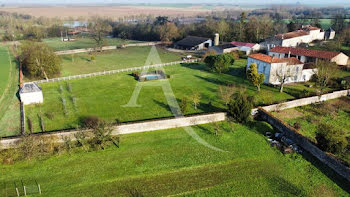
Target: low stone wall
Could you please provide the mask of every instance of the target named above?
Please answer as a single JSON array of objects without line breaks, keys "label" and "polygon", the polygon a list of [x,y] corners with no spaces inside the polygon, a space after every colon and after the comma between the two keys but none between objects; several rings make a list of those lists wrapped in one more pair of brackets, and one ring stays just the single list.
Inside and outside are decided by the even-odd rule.
[{"label": "low stone wall", "polygon": [[[199,115],[194,116],[177,118],[172,118],[160,120],[149,121],[132,123],[128,124],[122,124],[113,128],[112,135],[127,134],[144,132],[151,131],[167,129],[197,125],[204,124],[226,120],[226,113],[215,113],[211,114]],[[74,142],[76,133],[80,132],[82,131],[75,130],[70,131],[64,131],[52,133],[34,134],[35,135],[39,135],[43,137],[49,137],[56,140],[59,143],[63,142],[63,137],[70,137]],[[15,137],[11,138],[7,138],[0,141],[0,149],[16,148],[19,141],[20,141],[21,137]],[[90,130],[84,130],[81,132],[88,132]]]},{"label": "low stone wall", "polygon": [[286,136],[291,139],[298,145],[311,154],[320,161],[327,166],[333,170],[338,174],[346,179],[350,184],[350,169],[345,166],[334,158],[330,156],[321,150],[312,143],[305,137],[298,132],[298,131],[291,127],[287,124],[275,117],[264,109],[263,108],[259,108],[258,110],[258,114],[261,119],[267,122],[277,129]]},{"label": "low stone wall", "polygon": [[[272,111],[278,111],[286,109],[293,108],[301,106],[309,105],[310,104],[317,103],[333,99],[339,98],[345,96],[350,96],[350,89],[346,90],[336,91],[335,92],[326,94],[320,96],[316,96],[299,99],[278,104],[271,105],[263,107],[262,108],[267,111],[271,112]],[[252,113],[253,115],[257,113],[258,112],[258,108],[256,108],[252,110]]]}]

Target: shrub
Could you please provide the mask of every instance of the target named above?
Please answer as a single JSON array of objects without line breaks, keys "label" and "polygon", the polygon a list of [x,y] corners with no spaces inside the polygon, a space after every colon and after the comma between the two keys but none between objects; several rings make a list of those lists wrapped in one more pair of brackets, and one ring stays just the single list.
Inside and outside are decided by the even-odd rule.
[{"label": "shrub", "polygon": [[301,124],[297,122],[296,121],[293,125],[293,126],[296,130],[300,130],[301,128]]},{"label": "shrub", "polygon": [[89,129],[94,129],[98,127],[100,122],[100,121],[99,117],[95,116],[86,116],[88,117],[83,117],[82,119],[82,123],[83,125],[82,126]]},{"label": "shrub", "polygon": [[245,123],[249,120],[254,103],[254,98],[251,96],[249,96],[241,92],[237,92],[232,96],[231,100],[228,105],[228,115],[230,116],[236,121],[240,123]]},{"label": "shrub", "polygon": [[233,58],[234,60],[238,60],[240,57],[239,53],[237,51],[233,51],[229,53]]},{"label": "shrub", "polygon": [[229,54],[221,54],[219,55],[210,55],[206,57],[204,61],[210,69],[210,70],[214,72],[221,73],[226,72],[229,68],[234,62],[234,58]]},{"label": "shrub", "polygon": [[90,57],[91,61],[95,61],[96,60],[96,56],[91,56],[91,59]]},{"label": "shrub", "polygon": [[185,96],[184,96],[181,101],[180,106],[181,111],[184,115],[187,111],[189,102],[188,103],[188,98]]},{"label": "shrub", "polygon": [[45,115],[48,119],[53,120],[55,115],[53,112],[48,112],[46,113],[45,114]]},{"label": "shrub", "polygon": [[322,150],[336,154],[339,153],[343,153],[348,145],[348,141],[347,141],[345,132],[339,130],[328,124],[321,124],[318,126],[318,130],[316,133],[316,138],[315,136],[318,145]]}]

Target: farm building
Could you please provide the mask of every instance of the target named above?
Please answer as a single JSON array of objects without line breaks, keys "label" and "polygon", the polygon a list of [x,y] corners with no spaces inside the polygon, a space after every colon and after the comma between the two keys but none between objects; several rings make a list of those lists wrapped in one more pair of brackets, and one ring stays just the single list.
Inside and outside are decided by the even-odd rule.
[{"label": "farm building", "polygon": [[334,30],[330,27],[329,29],[325,31],[325,40],[334,39],[335,37],[335,30]]},{"label": "farm building", "polygon": [[215,46],[210,47],[209,50],[213,50],[218,54],[229,53],[233,51],[237,51],[238,49],[238,47],[237,46],[230,43],[227,43],[223,44]]},{"label": "farm building", "polygon": [[250,64],[254,63],[257,65],[258,73],[262,73],[265,75],[265,79],[264,83],[276,85],[281,84],[282,77],[285,78],[285,83],[289,83],[302,82],[310,80],[312,76],[317,71],[314,69],[304,69],[304,65],[301,61],[294,57],[288,58],[281,58],[273,57],[263,54],[257,53],[259,54],[253,54],[248,57],[247,68],[248,69]]},{"label": "farm building", "polygon": [[252,53],[252,52],[259,51],[260,49],[260,45],[255,43],[249,43],[234,41],[233,41],[230,43],[236,46],[237,46],[238,50],[238,51],[242,51],[246,53],[246,55],[248,55]]},{"label": "farm building", "polygon": [[[296,31],[286,33],[278,34],[272,37],[265,40],[264,42],[260,43],[262,46],[268,50],[272,49],[276,46],[291,47],[296,47],[301,44],[308,44],[316,40],[322,40],[326,39],[326,33],[319,28],[308,25],[305,25],[300,29]],[[333,36],[329,36],[328,39],[332,39],[335,37]],[[335,35],[335,31],[330,34]]]},{"label": "farm building", "polygon": [[202,50],[210,47],[213,45],[212,41],[213,43],[212,39],[208,38],[193,36],[187,36],[187,37],[175,43],[174,47],[178,49],[187,50]]},{"label": "farm building", "polygon": [[19,92],[21,103],[22,101],[24,105],[35,104],[39,103],[43,103],[43,95],[42,90],[37,84],[33,83],[25,83]]},{"label": "farm building", "polygon": [[281,58],[290,57],[295,57],[304,63],[316,63],[318,59],[327,60],[333,62],[334,62],[338,65],[347,65],[347,64],[349,57],[343,53],[341,52],[332,52],[328,51],[314,50],[303,48],[299,48],[283,47],[277,46],[269,51],[268,55],[275,57]]}]

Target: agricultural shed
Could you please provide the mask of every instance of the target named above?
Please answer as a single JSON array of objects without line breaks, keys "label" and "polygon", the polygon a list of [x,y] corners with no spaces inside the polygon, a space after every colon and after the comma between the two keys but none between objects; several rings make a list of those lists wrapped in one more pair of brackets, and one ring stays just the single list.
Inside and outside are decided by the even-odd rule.
[{"label": "agricultural shed", "polygon": [[22,101],[24,105],[35,104],[39,103],[43,103],[43,95],[41,87],[34,83],[25,83],[19,92],[21,103]]}]

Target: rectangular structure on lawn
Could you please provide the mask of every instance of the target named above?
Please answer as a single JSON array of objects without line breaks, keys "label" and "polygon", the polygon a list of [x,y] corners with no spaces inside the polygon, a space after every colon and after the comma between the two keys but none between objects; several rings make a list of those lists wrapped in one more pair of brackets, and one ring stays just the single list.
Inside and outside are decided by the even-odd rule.
[{"label": "rectangular structure on lawn", "polygon": [[34,104],[43,103],[43,95],[41,87],[40,87],[35,83],[25,83],[19,92],[20,98],[24,105]]}]

